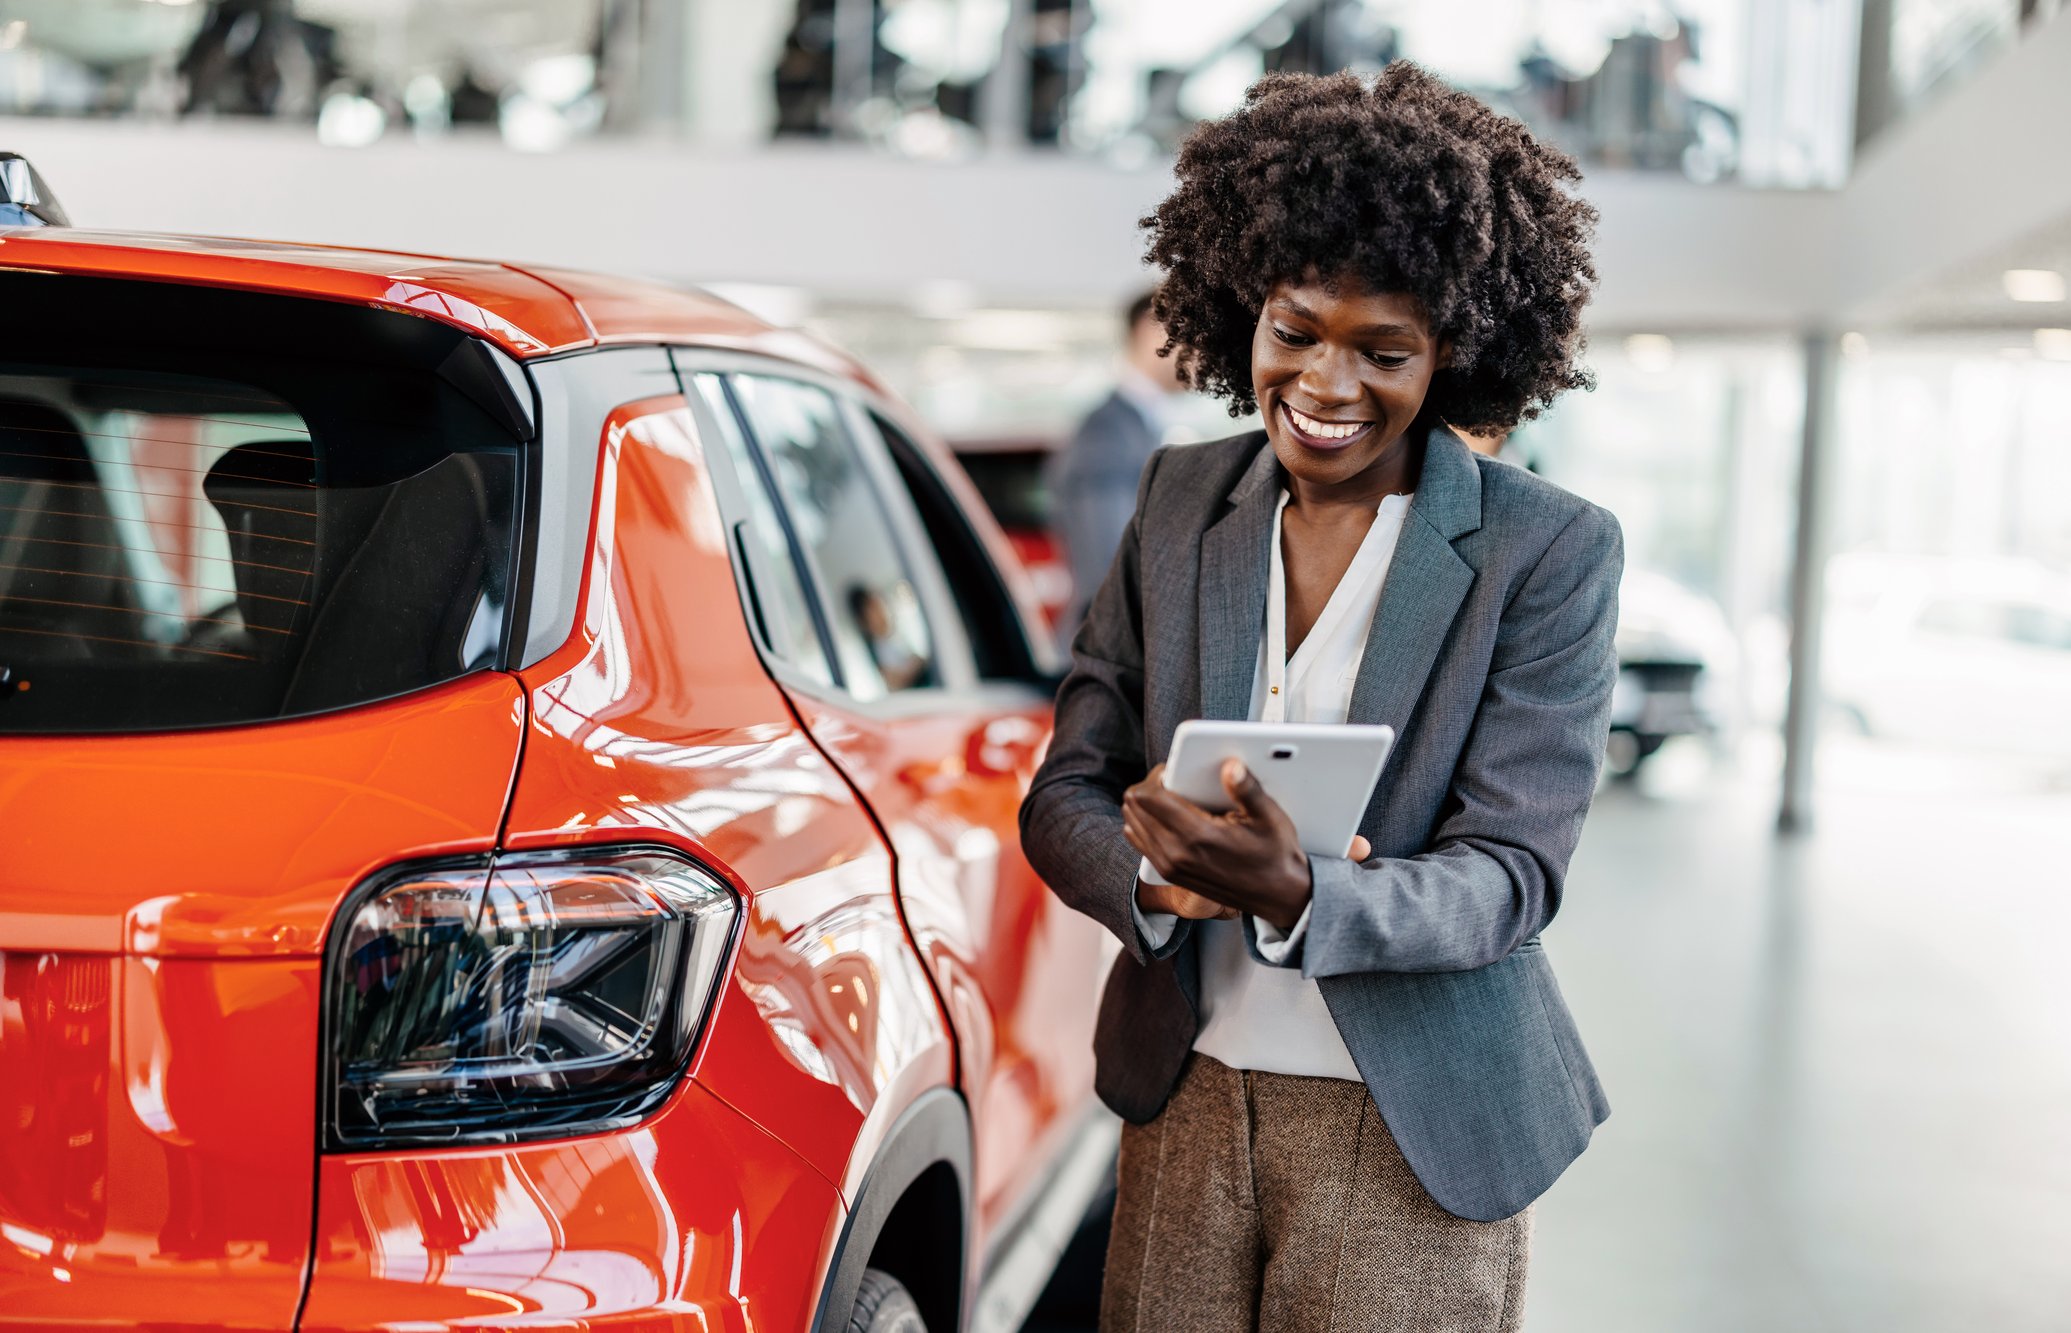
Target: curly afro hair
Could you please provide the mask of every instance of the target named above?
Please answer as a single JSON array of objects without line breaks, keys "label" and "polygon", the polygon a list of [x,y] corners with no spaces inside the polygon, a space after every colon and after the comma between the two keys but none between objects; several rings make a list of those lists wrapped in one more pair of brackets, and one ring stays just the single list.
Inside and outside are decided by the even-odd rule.
[{"label": "curly afro hair", "polygon": [[1522,125],[1406,62],[1396,62],[1370,83],[1356,75],[1269,74],[1251,87],[1240,110],[1194,129],[1179,149],[1176,190],[1139,224],[1151,234],[1146,257],[1166,274],[1154,305],[1189,384],[1228,400],[1233,417],[1256,409],[1250,362],[1256,320],[1271,291],[1283,281],[1356,279],[1372,290],[1407,294],[1421,301],[1435,334],[1452,339],[1452,364],[1434,377],[1423,414],[1464,430],[1504,431],[1534,416],[1563,391],[1593,383],[1575,361],[1581,350],[1580,314],[1597,276],[1587,247],[1597,212],[1563,187],[1581,176],[1572,158],[1535,140]]}]

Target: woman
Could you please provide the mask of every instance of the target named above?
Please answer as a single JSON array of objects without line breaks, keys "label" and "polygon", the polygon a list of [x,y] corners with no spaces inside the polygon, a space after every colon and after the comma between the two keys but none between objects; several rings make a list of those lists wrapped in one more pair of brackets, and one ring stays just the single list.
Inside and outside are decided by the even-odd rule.
[{"label": "woman", "polygon": [[[1587,377],[1576,365],[1594,211],[1565,191],[1575,165],[1481,104],[1400,63],[1370,83],[1354,76],[1268,75],[1229,118],[1197,128],[1181,149],[1176,190],[1145,222],[1163,281],[1156,309],[1191,384],[1262,415],[1263,431],[1154,455],[1122,547],[1075,640],[1051,749],[1021,812],[1027,855],[1065,901],[1105,924],[1124,943],[1104,996],[1096,1040],[1101,1096],[1126,1119],[1102,1328],[1512,1330],[1520,1321],[1532,1202],[1582,1150],[1608,1110],[1537,938],[1553,914],[1605,751],[1622,538],[1613,516],[1520,469],[1478,458],[1447,428],[1505,431]],[[1163,789],[1158,765],[1188,717],[1392,724],[1399,736],[1349,859],[1302,854],[1285,815],[1235,763],[1222,774],[1236,812],[1213,815]]]}]

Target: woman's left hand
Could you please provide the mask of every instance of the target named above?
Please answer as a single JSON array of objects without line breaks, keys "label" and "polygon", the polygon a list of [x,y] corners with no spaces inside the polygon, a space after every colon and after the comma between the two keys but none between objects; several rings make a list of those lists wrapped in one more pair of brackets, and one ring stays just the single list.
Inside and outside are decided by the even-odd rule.
[{"label": "woman's left hand", "polygon": [[1292,929],[1308,905],[1312,889],[1310,867],[1290,818],[1239,760],[1229,759],[1219,775],[1234,808],[1224,813],[1211,813],[1158,783],[1142,783],[1127,790],[1123,798],[1125,835],[1163,877],[1180,886],[1260,918],[1284,932]]}]

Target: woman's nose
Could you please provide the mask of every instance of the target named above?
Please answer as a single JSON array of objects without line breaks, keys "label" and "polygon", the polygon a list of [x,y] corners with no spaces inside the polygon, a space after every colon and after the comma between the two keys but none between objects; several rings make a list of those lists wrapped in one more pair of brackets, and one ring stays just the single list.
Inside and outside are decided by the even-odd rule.
[{"label": "woman's nose", "polygon": [[1358,401],[1362,395],[1356,360],[1351,354],[1318,347],[1305,365],[1297,386],[1320,409],[1349,405]]}]

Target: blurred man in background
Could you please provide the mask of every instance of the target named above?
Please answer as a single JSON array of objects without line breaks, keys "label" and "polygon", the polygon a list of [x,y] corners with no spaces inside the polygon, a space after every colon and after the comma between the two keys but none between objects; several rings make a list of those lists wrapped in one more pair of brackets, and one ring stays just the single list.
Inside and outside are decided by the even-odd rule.
[{"label": "blurred man in background", "polygon": [[1161,354],[1166,332],[1152,312],[1153,292],[1145,292],[1127,307],[1125,359],[1116,388],[1081,423],[1067,446],[1054,457],[1050,471],[1051,513],[1056,536],[1065,549],[1073,585],[1071,597],[1057,627],[1067,649],[1086,608],[1105,575],[1133,511],[1138,482],[1151,454],[1162,442],[1184,388],[1175,359]]}]

